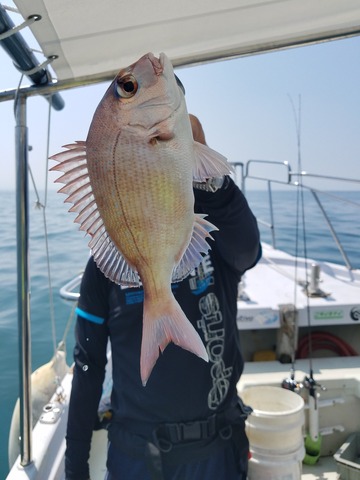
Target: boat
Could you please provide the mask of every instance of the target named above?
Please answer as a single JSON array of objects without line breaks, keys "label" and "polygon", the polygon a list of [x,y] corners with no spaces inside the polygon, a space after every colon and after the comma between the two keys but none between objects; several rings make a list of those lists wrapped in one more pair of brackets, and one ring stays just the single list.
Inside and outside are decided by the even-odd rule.
[{"label": "boat", "polygon": [[[23,21],[16,28],[4,7],[0,4],[0,42],[31,82],[30,86],[0,92],[0,101],[15,101],[16,121],[18,282],[18,313],[21,354],[20,365],[20,455],[12,463],[7,480],[64,479],[65,432],[72,377],[71,369],[64,368],[59,385],[43,406],[33,426],[32,421],[29,297],[28,242],[28,201],[26,113],[27,98],[44,95],[56,110],[64,106],[59,91],[111,80],[121,65],[128,65],[145,53],[143,48],[166,52],[176,67],[198,64],[360,35],[360,6],[356,0],[287,1],[235,2],[231,1],[198,3],[187,0],[183,2],[144,2],[140,8],[130,8],[122,2],[110,0],[104,9],[101,2],[88,1],[85,5],[67,0],[60,3],[53,0],[15,0]],[[257,267],[246,273],[239,288],[238,325],[246,363],[238,388],[240,396],[253,386],[279,386],[305,399],[305,431],[317,438],[321,434],[322,442],[313,464],[303,464],[301,478],[305,480],[338,479],[339,457],[334,456],[351,435],[360,431],[360,331],[360,271],[352,265],[321,200],[318,185],[321,180],[352,182],[354,189],[358,188],[360,179],[344,178],[337,179],[295,170],[287,163],[251,159],[245,164],[235,164],[236,179],[246,193],[250,181],[264,182],[268,193],[268,219],[263,222],[269,226],[269,242],[263,242],[263,256]],[[300,206],[302,191],[313,196],[340,252],[343,264],[307,258],[306,252],[290,254],[278,247],[273,196],[274,184],[294,190]],[[106,430],[94,431],[90,463],[92,480],[105,477]],[[38,42],[45,60],[41,64],[29,50],[21,33],[24,28],[30,30]],[[60,291],[62,296],[76,300],[80,275]],[[285,177],[269,180],[268,167],[285,171]],[[111,389],[111,372],[107,373],[104,391]],[[307,186],[307,179],[315,179],[316,187]],[[50,65],[57,79],[51,80]],[[345,462],[345,468],[351,471],[354,467]],[[266,167],[264,174],[259,173],[261,167]]]}]

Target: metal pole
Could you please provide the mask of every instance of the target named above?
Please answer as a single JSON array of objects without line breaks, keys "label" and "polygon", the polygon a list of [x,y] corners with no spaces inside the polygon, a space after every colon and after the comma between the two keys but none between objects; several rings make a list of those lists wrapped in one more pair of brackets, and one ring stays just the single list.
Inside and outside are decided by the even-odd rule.
[{"label": "metal pole", "polygon": [[270,212],[270,221],[271,225],[270,230],[271,228],[272,241],[272,245],[274,249],[276,248],[275,231],[274,219],[273,206],[272,196],[271,181],[267,181],[268,191],[269,202]]},{"label": "metal pole", "polygon": [[31,347],[29,269],[28,253],[29,239],[28,198],[28,152],[26,118],[26,96],[19,95],[15,102],[15,109],[16,125],[15,129],[16,155],[16,209],[17,231],[17,248],[18,320],[19,342],[19,373],[20,383],[19,387],[20,407],[20,434],[21,440],[20,445],[21,465],[26,466],[32,462],[31,440],[32,428],[31,393]]},{"label": "metal pole", "polygon": [[329,217],[326,212],[317,194],[312,190],[310,190],[316,201],[318,205],[321,210],[324,217],[332,235],[335,242],[342,256],[348,270],[352,270],[352,266],[350,261],[346,253],[343,248],[343,247],[335,230],[331,222]]}]

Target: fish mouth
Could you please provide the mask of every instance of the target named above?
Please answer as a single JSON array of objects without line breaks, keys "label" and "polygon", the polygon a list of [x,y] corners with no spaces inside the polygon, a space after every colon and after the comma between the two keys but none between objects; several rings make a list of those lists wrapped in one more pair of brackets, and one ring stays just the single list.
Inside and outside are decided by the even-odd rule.
[{"label": "fish mouth", "polygon": [[160,53],[158,61],[161,66],[162,70],[162,73],[167,77],[168,77],[170,72],[173,73],[173,68],[172,64],[166,54],[162,52],[163,53]]},{"label": "fish mouth", "polygon": [[146,57],[150,62],[153,68],[154,72],[157,76],[160,76],[164,71],[164,59],[161,58],[162,55],[164,55],[164,54],[160,54],[159,60],[153,53],[148,53],[146,56]]},{"label": "fish mouth", "polygon": [[180,88],[184,95],[185,95],[185,88],[181,81],[177,76],[173,70],[173,68],[172,64],[169,59],[164,53],[160,53],[159,57],[159,61],[164,71],[165,71],[166,68],[170,66],[170,70],[172,71],[176,81],[178,87]]},{"label": "fish mouth", "polygon": [[161,52],[159,55],[159,61],[162,67],[164,68],[165,62],[167,59],[167,55],[166,57],[165,53]]},{"label": "fish mouth", "polygon": [[137,69],[137,74],[142,76],[148,80],[148,87],[155,87],[159,81],[161,86],[155,90],[153,95],[142,102],[141,108],[163,109],[155,117],[146,128],[151,129],[154,133],[153,138],[157,141],[166,141],[173,138],[173,132],[167,131],[163,131],[163,124],[171,117],[180,110],[183,100],[183,96],[181,93],[181,89],[174,73],[172,64],[165,53],[160,53],[158,58],[151,51],[134,64]]}]

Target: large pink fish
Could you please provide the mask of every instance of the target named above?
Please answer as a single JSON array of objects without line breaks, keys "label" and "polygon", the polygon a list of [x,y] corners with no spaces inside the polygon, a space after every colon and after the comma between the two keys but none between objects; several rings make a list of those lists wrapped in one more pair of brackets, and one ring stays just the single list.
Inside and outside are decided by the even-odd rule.
[{"label": "large pink fish", "polygon": [[158,59],[150,52],[132,65],[120,71],[106,92],[94,115],[86,141],[64,146],[67,150],[51,157],[60,163],[51,169],[65,172],[57,181],[66,185],[59,191],[69,195],[66,201],[73,203],[72,211],[79,212],[75,222],[92,237],[89,244],[96,264],[106,276],[116,283],[136,286],[142,283],[144,291],[143,328],[140,363],[141,379],[145,386],[161,350],[162,352],[171,341],[207,361],[208,355],[200,337],[183,312],[171,291],[171,282],[181,281],[200,263],[202,256],[209,248],[206,238],[215,227],[201,215],[194,213],[193,180],[200,181],[230,173],[230,167],[223,156],[205,146],[194,141],[183,93],[177,83],[170,60],[162,53]]}]

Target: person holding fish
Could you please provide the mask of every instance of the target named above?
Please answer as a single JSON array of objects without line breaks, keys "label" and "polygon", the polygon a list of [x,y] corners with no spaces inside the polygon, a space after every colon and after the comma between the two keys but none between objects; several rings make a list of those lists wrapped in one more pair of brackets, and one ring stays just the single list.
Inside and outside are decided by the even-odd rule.
[{"label": "person holding fish", "polygon": [[111,420],[107,426],[109,441],[106,479],[111,480],[246,480],[249,444],[245,432],[245,420],[249,412],[237,396],[236,385],[244,368],[236,322],[238,284],[243,273],[257,263],[261,255],[258,226],[245,198],[230,176],[231,168],[223,156],[208,147],[200,121],[187,113],[183,88],[165,54],[156,57],[150,52],[128,68],[120,71],[97,108],[86,141],[67,145],[67,150],[52,157],[60,164],[53,168],[65,173],[58,181],[66,184],[62,189],[78,214],[76,220],[91,237],[89,245],[92,253],[83,276],[77,313],[74,375],[69,411],[65,464],[66,480],[86,480],[90,478],[88,462],[92,433],[98,422],[98,408],[104,380],[109,339],[112,356]]}]

